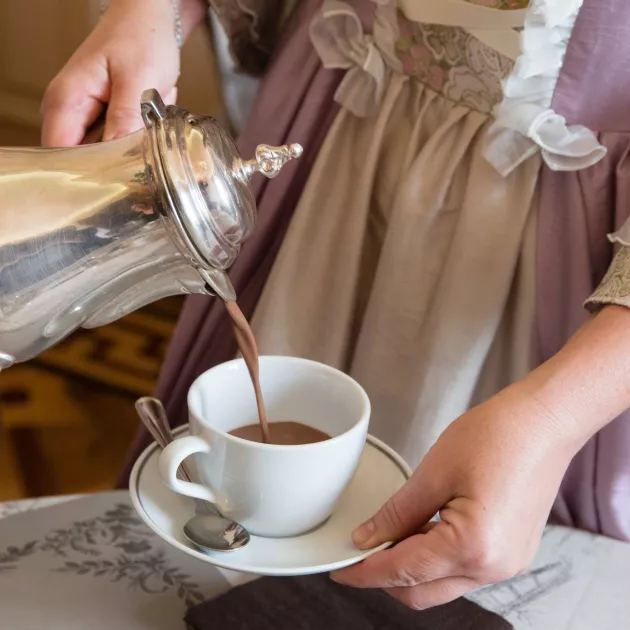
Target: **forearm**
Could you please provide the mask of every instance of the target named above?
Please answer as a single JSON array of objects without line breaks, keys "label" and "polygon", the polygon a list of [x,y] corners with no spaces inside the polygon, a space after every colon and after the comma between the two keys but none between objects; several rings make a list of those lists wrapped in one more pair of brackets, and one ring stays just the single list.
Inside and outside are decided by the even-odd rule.
[{"label": "forearm", "polygon": [[572,450],[578,450],[590,437],[624,411],[630,407],[630,309],[617,306],[608,306],[587,322],[560,352],[506,392],[526,399],[543,410],[542,421],[552,424],[551,429],[563,435]]},{"label": "forearm", "polygon": [[138,5],[143,5],[142,10],[149,14],[164,13],[170,20],[175,21],[175,13],[174,6],[178,7],[183,39],[185,40],[201,21],[204,17],[208,8],[207,0],[175,0],[176,5],[173,4],[173,0],[109,0],[109,7],[115,11],[121,10],[126,12],[130,9],[139,9]]}]

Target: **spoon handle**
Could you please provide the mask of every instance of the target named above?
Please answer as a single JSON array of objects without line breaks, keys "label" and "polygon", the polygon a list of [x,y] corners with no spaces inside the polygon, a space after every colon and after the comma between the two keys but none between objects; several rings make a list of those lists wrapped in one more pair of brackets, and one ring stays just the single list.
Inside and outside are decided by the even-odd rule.
[{"label": "spoon handle", "polygon": [[[142,397],[136,401],[135,406],[137,412],[144,425],[161,448],[165,448],[166,445],[173,441],[170,425],[163,404],[159,399],[152,397]],[[199,500],[195,500],[197,514],[212,514],[220,516],[218,508],[212,504],[204,502]],[[189,472],[183,463],[179,467],[179,475],[183,480],[191,482],[192,478]]]},{"label": "spoon handle", "polygon": [[[138,414],[144,425],[151,435],[161,448],[165,448],[173,440],[169,423],[163,405],[158,399],[151,397],[142,397],[136,401],[135,406]],[[181,463],[179,470],[180,477],[186,481],[192,481],[190,474],[185,465]]]}]

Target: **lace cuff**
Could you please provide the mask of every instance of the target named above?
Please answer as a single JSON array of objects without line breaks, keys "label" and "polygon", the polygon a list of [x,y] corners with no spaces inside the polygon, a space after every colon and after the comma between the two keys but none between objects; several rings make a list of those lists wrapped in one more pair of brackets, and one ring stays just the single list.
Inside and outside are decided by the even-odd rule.
[{"label": "lace cuff", "polygon": [[586,301],[585,306],[589,311],[594,312],[606,305],[617,305],[630,308],[630,219],[619,231],[609,236],[609,240],[614,244],[619,246],[619,250],[613,260],[607,273],[597,289]]}]

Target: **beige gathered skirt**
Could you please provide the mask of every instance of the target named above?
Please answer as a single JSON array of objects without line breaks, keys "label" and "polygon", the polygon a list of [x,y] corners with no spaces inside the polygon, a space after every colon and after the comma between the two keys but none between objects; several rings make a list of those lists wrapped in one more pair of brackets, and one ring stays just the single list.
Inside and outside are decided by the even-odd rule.
[{"label": "beige gathered skirt", "polygon": [[507,177],[501,176],[483,157],[483,138],[492,120],[489,116],[454,103],[407,76],[394,74],[387,88],[377,117],[359,118],[342,108],[319,154],[252,321],[262,354],[283,354],[311,358],[345,370],[366,387],[373,409],[370,431],[397,450],[415,466],[448,424],[472,405],[528,371],[536,361],[533,352],[535,214],[532,210],[540,159],[529,159]]}]

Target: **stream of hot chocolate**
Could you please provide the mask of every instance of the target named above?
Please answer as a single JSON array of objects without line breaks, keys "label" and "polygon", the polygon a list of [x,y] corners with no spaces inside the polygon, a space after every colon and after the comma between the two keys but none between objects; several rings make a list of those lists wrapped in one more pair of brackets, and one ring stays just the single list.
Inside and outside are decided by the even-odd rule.
[{"label": "stream of hot chocolate", "polygon": [[235,301],[225,301],[225,307],[231,318],[236,341],[248,369],[254,388],[259,419],[263,442],[268,443],[271,441],[264,402],[260,385],[259,370],[259,361],[257,345],[253,332],[247,320],[243,314],[240,308]]}]

